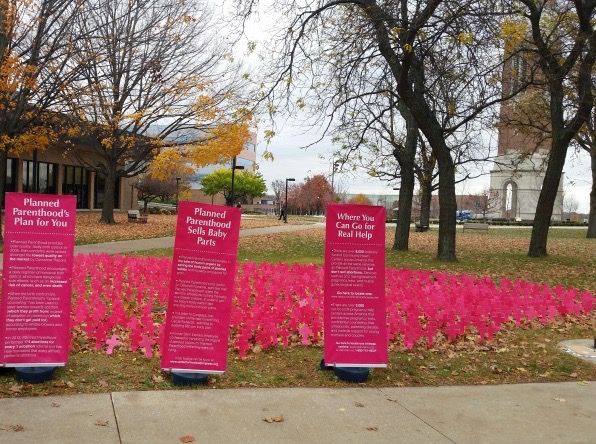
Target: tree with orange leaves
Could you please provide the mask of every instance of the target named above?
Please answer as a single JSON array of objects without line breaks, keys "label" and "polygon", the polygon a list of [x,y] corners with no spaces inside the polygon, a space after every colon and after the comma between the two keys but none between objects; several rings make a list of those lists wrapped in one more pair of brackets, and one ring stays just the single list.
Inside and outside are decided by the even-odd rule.
[{"label": "tree with orange leaves", "polygon": [[57,113],[62,110],[61,94],[64,89],[75,77],[79,67],[68,63],[72,54],[72,25],[85,4],[68,0],[0,0],[0,202],[4,201],[5,186],[8,156],[29,153],[35,149],[44,149],[59,136],[64,125],[58,122]]},{"label": "tree with orange leaves", "polygon": [[[216,25],[204,0],[132,0],[124,2],[96,0],[75,25],[75,32],[83,36],[74,42],[76,53],[72,63],[83,67],[80,79],[65,95],[72,113],[84,122],[80,139],[96,156],[80,156],[80,161],[105,179],[104,198],[100,222],[114,223],[114,191],[119,178],[136,176],[147,171],[153,158],[166,148],[175,146],[182,156],[200,165],[223,159],[229,150],[224,140],[241,140],[246,128],[247,113],[233,113],[244,105],[239,100],[242,82],[216,36]],[[242,149],[238,142],[231,151]]]},{"label": "tree with orange leaves", "polygon": [[372,203],[369,198],[365,195],[360,193],[354,196],[350,199],[348,203],[352,204],[363,205],[372,205]]}]

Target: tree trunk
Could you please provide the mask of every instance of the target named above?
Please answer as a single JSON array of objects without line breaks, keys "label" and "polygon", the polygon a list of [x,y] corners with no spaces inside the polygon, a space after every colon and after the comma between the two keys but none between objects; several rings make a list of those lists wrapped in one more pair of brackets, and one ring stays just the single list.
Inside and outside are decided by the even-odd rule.
[{"label": "tree trunk", "polygon": [[596,238],[596,147],[592,146],[592,149],[590,150],[591,160],[592,182],[592,186],[590,196],[590,209],[588,221],[588,227],[587,238]]},{"label": "tree trunk", "polygon": [[432,199],[432,184],[428,181],[419,181],[420,185],[420,226],[430,226],[430,211]]},{"label": "tree trunk", "polygon": [[410,111],[416,119],[419,128],[427,138],[437,162],[439,175],[439,233],[437,253],[437,259],[444,261],[456,261],[456,215],[457,207],[455,189],[455,167],[450,150],[445,141],[441,127],[435,116],[428,105],[424,101],[419,92],[414,92],[406,89],[402,94]]},{"label": "tree trunk", "polygon": [[456,215],[457,207],[455,191],[455,167],[449,154],[447,154],[447,158],[442,161],[438,158],[439,178],[439,239],[437,253],[437,259],[445,261],[456,261]]},{"label": "tree trunk", "polygon": [[565,161],[568,144],[562,143],[557,135],[553,132],[553,139],[548,164],[543,182],[536,209],[528,254],[531,257],[541,257],[547,255],[547,242],[549,229],[554,206]]},{"label": "tree trunk", "polygon": [[415,180],[414,164],[418,137],[418,128],[414,118],[404,105],[399,107],[400,111],[406,122],[406,129],[407,131],[405,145],[394,148],[394,156],[400,165],[401,175],[401,182],[400,186],[395,238],[393,249],[401,251],[407,251],[409,247],[409,238],[413,195]]},{"label": "tree trunk", "polygon": [[[2,211],[5,207],[5,185],[7,173],[7,150],[0,150],[0,227],[2,227],[3,223],[3,216]],[[0,245],[3,245],[3,230],[0,228]]]},{"label": "tree trunk", "polygon": [[117,178],[115,168],[115,166],[109,166],[105,182],[104,191],[104,197],[101,214],[100,223],[111,224],[115,224],[114,213],[114,198]]},{"label": "tree trunk", "polygon": [[401,174],[401,184],[399,192],[398,210],[396,228],[395,239],[393,247],[394,250],[407,251],[409,247],[409,238],[411,218],[411,214],[415,177],[412,169],[402,169]]}]

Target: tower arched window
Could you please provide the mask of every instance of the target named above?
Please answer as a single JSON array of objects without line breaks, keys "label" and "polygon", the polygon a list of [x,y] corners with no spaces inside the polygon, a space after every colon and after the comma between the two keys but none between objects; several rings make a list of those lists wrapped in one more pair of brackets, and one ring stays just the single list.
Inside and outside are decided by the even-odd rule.
[{"label": "tower arched window", "polygon": [[503,184],[503,196],[502,213],[502,217],[511,220],[516,218],[518,212],[517,210],[518,204],[517,200],[518,194],[518,186],[513,180],[509,180]]}]

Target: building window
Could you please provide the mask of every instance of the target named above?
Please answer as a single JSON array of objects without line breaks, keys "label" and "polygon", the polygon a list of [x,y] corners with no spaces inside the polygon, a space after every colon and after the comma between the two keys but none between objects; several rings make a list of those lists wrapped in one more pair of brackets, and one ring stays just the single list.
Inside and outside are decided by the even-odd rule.
[{"label": "building window", "polygon": [[13,192],[17,191],[17,166],[18,162],[17,159],[7,158],[7,168],[5,186],[5,192]]},{"label": "building window", "polygon": [[[95,181],[95,195],[94,204],[96,209],[101,209],[103,205],[104,199],[105,178],[97,174]],[[116,181],[116,184],[114,192],[114,208],[116,209],[120,208],[120,195],[121,181],[119,177]]]},{"label": "building window", "polygon": [[254,162],[250,160],[238,157],[236,159],[236,165],[239,166],[243,166],[245,170],[247,170],[252,171],[254,167]]},{"label": "building window", "polygon": [[[43,162],[36,162],[28,160],[23,160],[23,192],[47,194],[56,194],[56,174],[57,168],[55,164]],[[37,167],[37,184],[34,177],[36,177],[35,170]]]},{"label": "building window", "polygon": [[88,171],[81,167],[65,165],[64,168],[64,174],[62,188],[62,193],[66,195],[75,195],[77,198],[76,209],[82,209],[89,208],[88,195],[88,185],[89,181],[88,176],[89,176]]},{"label": "building window", "polygon": [[514,93],[520,89],[528,79],[528,64],[526,58],[521,54],[517,54],[513,56],[512,60],[511,79],[510,83],[511,89],[510,93]]}]

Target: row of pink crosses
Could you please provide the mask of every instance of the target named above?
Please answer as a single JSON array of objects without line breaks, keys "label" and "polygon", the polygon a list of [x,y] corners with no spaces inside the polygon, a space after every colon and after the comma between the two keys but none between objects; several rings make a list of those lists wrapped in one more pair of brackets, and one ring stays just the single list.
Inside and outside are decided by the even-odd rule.
[{"label": "row of pink crosses", "polygon": [[[402,341],[407,349],[424,344],[431,348],[439,333],[449,341],[454,341],[473,330],[481,340],[489,340],[509,322],[519,325],[530,320],[547,324],[557,318],[568,315],[575,316],[591,313],[595,306],[595,297],[591,292],[557,286],[553,287],[521,280],[513,281],[502,279],[498,284],[488,277],[430,271],[387,268],[386,273],[386,312],[389,341]],[[134,351],[142,350],[148,358],[152,358],[155,349],[161,347],[170,281],[171,258],[113,256],[103,255],[76,255],[73,278],[72,327],[85,335],[97,348],[111,355],[117,346]],[[237,268],[231,315],[231,344],[243,359],[254,346],[264,349],[294,345],[321,345],[323,340],[323,268],[313,265],[242,262]]]}]

